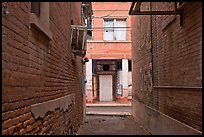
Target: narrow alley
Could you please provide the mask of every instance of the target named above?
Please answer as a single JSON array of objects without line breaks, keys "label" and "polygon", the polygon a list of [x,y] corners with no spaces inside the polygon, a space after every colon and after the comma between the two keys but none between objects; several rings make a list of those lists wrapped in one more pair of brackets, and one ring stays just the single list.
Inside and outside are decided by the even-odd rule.
[{"label": "narrow alley", "polygon": [[151,135],[137,123],[133,120],[131,116],[127,116],[103,115],[87,115],[84,123],[80,128],[77,133],[79,135]]},{"label": "narrow alley", "polygon": [[2,2],[2,135],[202,135],[202,2],[197,2]]}]

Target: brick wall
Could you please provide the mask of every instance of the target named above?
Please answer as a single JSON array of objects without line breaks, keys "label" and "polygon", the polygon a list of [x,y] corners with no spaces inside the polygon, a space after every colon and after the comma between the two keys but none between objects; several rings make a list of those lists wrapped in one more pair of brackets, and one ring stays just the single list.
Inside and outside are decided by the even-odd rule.
[{"label": "brick wall", "polygon": [[130,27],[126,29],[127,31],[126,35],[127,37],[127,41],[130,41],[131,39],[131,32],[130,34],[131,29],[131,25],[130,16],[128,16],[128,12],[130,4],[130,2],[93,2],[92,5],[94,18],[93,19],[93,28],[96,28],[96,29],[93,30],[93,40],[96,41],[103,41],[103,34],[104,30],[102,29],[97,29],[97,28],[104,27],[104,23],[103,19],[108,17],[109,18],[127,18],[126,21],[126,27]]},{"label": "brick wall", "polygon": [[131,42],[90,42],[88,43],[87,52],[87,57],[93,59],[119,59],[124,58],[131,59]]},{"label": "brick wall", "polygon": [[[10,14],[5,15],[2,9],[2,90],[2,131],[3,135],[12,134],[71,134],[76,131],[83,119],[83,98],[81,88],[81,58],[77,57],[74,61],[72,59],[70,41],[70,30],[71,20],[72,18],[75,24],[81,24],[81,13],[80,2],[65,3],[61,2],[49,3],[50,11],[50,30],[53,36],[51,41],[36,29],[30,26],[30,18],[31,4],[28,2],[7,2],[2,4],[4,4],[9,13]],[[51,111],[49,111],[42,117],[35,118],[35,116],[32,111],[32,105],[40,103],[46,103],[54,99],[58,99],[67,95],[70,95],[74,93],[74,102],[70,103],[65,110],[62,110],[60,105],[59,105]]]},{"label": "brick wall", "polygon": [[[131,38],[131,22],[130,17],[128,14],[129,7],[131,3],[129,2],[93,2],[92,5],[93,11],[93,15],[94,17],[92,23],[93,21],[92,27],[93,25],[93,35],[92,40],[88,40],[87,43],[87,55],[85,55],[89,58],[96,59],[113,59],[126,58],[130,59],[131,57],[131,42],[130,44]],[[126,36],[127,40],[125,41],[104,41],[103,39],[104,31],[103,26],[104,28],[104,18],[108,18],[106,17],[114,19],[117,18],[122,19],[126,19]]]},{"label": "brick wall", "polygon": [[[183,26],[180,26],[180,18],[176,15],[162,15],[158,16],[142,15],[131,15],[132,32],[132,40],[133,80],[133,99],[145,105],[185,124],[199,131],[202,131],[202,98],[201,94],[202,70],[201,72],[202,65],[202,43],[202,3],[189,3],[187,2],[181,7],[183,11]],[[152,10],[172,10],[174,7],[174,3],[163,2],[152,3]],[[144,10],[150,10],[150,3],[143,2],[141,9]],[[180,133],[182,132],[179,128],[174,133]],[[157,134],[163,130],[161,130],[156,132]],[[137,109],[135,107],[135,114]],[[151,126],[149,130],[153,129]]]}]

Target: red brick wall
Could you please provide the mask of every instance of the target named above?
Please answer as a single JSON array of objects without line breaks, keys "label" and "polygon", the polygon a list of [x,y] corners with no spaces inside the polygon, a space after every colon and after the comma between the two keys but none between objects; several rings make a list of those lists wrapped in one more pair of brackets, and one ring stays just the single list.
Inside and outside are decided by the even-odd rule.
[{"label": "red brick wall", "polygon": [[[92,4],[93,12],[93,16],[96,18],[93,18],[93,27],[104,27],[103,20],[103,16],[110,17],[127,17],[126,24],[127,27],[131,27],[130,15],[129,17],[128,15],[128,11],[130,6],[130,2],[93,2]],[[99,29],[95,29],[93,32],[93,38],[95,41],[99,41],[103,40],[103,30]],[[127,30],[128,30],[126,34],[127,34],[127,40],[130,41],[131,37],[130,33],[131,28],[127,28]],[[111,10],[116,10],[114,11],[109,11]],[[107,16],[108,15],[110,16]]]},{"label": "red brick wall", "polygon": [[[93,14],[94,18],[93,19],[93,35],[92,40],[88,40],[87,45],[87,57],[93,59],[117,59],[126,58],[130,59],[131,57],[131,42],[130,44],[131,38],[131,22],[129,14],[128,16],[128,11],[131,3],[129,2],[92,2]],[[109,15],[110,18],[127,18],[126,21],[126,27],[130,27],[126,29],[126,33],[127,41],[129,42],[121,42],[117,41],[117,42],[104,41],[103,38],[104,30],[102,29],[96,29],[99,28],[103,28],[104,26],[103,17]],[[111,10],[115,10],[116,11],[111,11]]]},{"label": "red brick wall", "polygon": [[[40,33],[34,28],[30,26],[30,15],[31,7],[29,2],[11,2],[7,3],[4,3],[9,13],[7,16],[2,11],[2,90],[2,130],[3,134],[71,134],[71,132],[76,131],[82,121],[83,113],[83,104],[81,86],[81,58],[77,57],[75,61],[72,60],[70,41],[70,29],[71,19],[73,19],[75,24],[81,24],[81,2],[67,3],[59,2],[50,3],[50,29],[53,35],[53,40],[49,41],[44,35]],[[35,119],[30,106],[34,104],[40,103],[59,98],[71,94],[75,94],[75,103],[70,105],[67,111],[63,112],[58,108],[53,111],[47,112],[44,118]]]},{"label": "red brick wall", "polygon": [[90,42],[88,43],[87,52],[87,57],[93,59],[119,59],[124,58],[131,59],[131,42],[100,42]]},{"label": "red brick wall", "polygon": [[[202,51],[202,3],[187,3],[182,6],[183,14],[183,26],[180,26],[180,21],[179,16],[173,15],[162,15],[158,16],[142,15],[135,15],[131,16],[132,32],[132,43],[133,75],[133,99],[137,100],[148,106],[157,110],[171,117],[196,129],[202,132],[202,103],[201,88],[166,88],[162,87],[158,88],[152,86],[166,86],[189,87],[201,87],[202,77],[201,65],[202,55],[201,51]],[[152,10],[172,10],[175,3],[163,2],[152,2]],[[142,3],[142,10],[146,9],[150,10],[149,3]],[[152,62],[152,68],[150,64],[149,62]]]}]

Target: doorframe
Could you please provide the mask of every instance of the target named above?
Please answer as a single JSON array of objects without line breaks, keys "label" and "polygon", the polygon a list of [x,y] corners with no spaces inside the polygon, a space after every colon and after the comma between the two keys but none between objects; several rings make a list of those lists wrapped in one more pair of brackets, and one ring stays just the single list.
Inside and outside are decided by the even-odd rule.
[{"label": "doorframe", "polygon": [[116,99],[116,84],[115,86],[116,82],[116,73],[114,72],[98,72],[97,77],[97,88],[98,86],[97,95],[97,101],[101,101],[99,100],[100,98],[100,93],[99,93],[100,91],[99,82],[100,84],[99,79],[99,75],[112,75],[112,100],[115,101]]},{"label": "doorframe", "polygon": [[109,74],[104,74],[106,75],[99,75],[99,101],[101,101],[100,98],[100,94],[102,94],[101,91],[100,84],[101,84],[100,80],[100,76],[109,76],[107,77],[111,78],[112,83],[111,84],[112,87],[109,88],[112,88],[111,92],[112,96],[111,101],[115,100],[114,99],[113,94],[113,75]]}]

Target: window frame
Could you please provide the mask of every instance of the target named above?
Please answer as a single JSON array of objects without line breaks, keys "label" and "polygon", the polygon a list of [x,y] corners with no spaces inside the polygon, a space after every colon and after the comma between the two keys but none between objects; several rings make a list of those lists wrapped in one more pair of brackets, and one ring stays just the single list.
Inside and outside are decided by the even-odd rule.
[{"label": "window frame", "polygon": [[32,27],[36,29],[42,34],[46,37],[49,39],[47,40],[52,40],[53,38],[52,33],[50,29],[50,21],[49,17],[50,11],[49,2],[36,2],[40,4],[39,9],[40,7],[39,12],[40,10],[39,16],[35,13],[34,13],[31,11],[31,7],[33,2],[30,2],[30,27]]},{"label": "window frame", "polygon": [[40,15],[40,10],[41,12],[40,8],[40,4],[41,6],[40,2],[31,2],[31,13],[33,13],[37,15],[39,18]]},{"label": "window frame", "polygon": [[[103,24],[104,28],[103,33],[103,41],[116,41],[120,42],[123,41],[127,41],[128,37],[127,39],[127,28],[126,30],[127,26],[127,17],[123,18],[103,18]],[[117,20],[121,20],[125,21],[126,26],[125,29],[125,40],[117,40],[117,28],[115,28]],[[106,31],[105,22],[107,20],[113,20],[113,40],[105,40],[105,29]]]}]

